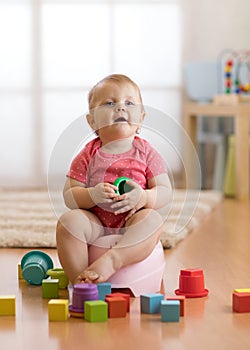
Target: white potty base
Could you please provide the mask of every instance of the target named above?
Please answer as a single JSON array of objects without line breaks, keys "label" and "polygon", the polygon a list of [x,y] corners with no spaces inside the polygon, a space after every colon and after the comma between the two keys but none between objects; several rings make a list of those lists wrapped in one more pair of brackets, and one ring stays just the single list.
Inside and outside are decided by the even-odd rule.
[{"label": "white potty base", "polygon": [[[135,297],[142,295],[140,294],[159,292],[161,288],[162,279],[165,268],[165,261],[163,248],[161,243],[158,242],[151,254],[147,258],[140,262],[122,268],[109,278],[109,281],[114,289],[124,289],[129,288]],[[93,245],[89,247],[89,262],[90,264],[103,254],[108,249],[117,243],[120,239],[122,235],[111,235],[107,236],[104,236],[98,239]]]}]

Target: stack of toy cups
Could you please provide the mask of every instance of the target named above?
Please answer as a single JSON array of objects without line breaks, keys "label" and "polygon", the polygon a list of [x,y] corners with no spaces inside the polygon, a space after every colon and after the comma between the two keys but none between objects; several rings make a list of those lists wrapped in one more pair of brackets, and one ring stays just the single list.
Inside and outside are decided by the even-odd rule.
[{"label": "stack of toy cups", "polygon": [[74,317],[83,317],[84,311],[84,303],[85,301],[98,300],[98,289],[96,284],[93,284],[84,283],[80,284],[77,284],[73,286],[73,292],[72,303],[69,307],[70,315]]},{"label": "stack of toy cups", "polygon": [[202,270],[200,269],[185,269],[187,270],[182,270],[180,271],[179,282],[179,288],[174,292],[178,295],[183,295],[189,298],[203,297],[207,295],[208,294],[208,290],[204,288],[204,275]]}]

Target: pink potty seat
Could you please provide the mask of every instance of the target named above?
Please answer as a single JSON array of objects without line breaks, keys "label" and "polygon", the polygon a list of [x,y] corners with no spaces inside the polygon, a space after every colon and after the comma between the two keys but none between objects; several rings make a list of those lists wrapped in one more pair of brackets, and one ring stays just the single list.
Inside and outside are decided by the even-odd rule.
[{"label": "pink potty seat", "polygon": [[[145,293],[152,293],[159,292],[161,288],[162,279],[165,268],[165,261],[163,249],[161,242],[158,242],[150,255],[142,261],[122,268],[109,278],[112,288],[122,289],[129,288],[135,297]],[[89,248],[89,264],[93,263],[97,259],[109,249],[120,241],[121,235],[109,235],[98,238]]]}]

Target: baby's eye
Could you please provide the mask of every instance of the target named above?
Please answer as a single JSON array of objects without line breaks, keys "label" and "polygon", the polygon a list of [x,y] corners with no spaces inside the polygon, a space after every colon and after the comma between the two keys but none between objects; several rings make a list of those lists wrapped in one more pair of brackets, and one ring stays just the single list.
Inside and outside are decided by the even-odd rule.
[{"label": "baby's eye", "polygon": [[112,101],[108,101],[104,104],[106,105],[109,106],[113,106],[116,104]]},{"label": "baby's eye", "polygon": [[127,101],[126,100],[125,105],[130,106],[134,106],[134,103],[131,101]]}]

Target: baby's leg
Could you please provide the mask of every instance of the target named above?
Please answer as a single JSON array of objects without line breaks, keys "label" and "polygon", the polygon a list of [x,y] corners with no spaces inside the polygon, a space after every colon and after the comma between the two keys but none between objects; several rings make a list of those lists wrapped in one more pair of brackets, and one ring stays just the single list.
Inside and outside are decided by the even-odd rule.
[{"label": "baby's leg", "polygon": [[[104,282],[112,275],[122,267],[144,260],[148,256],[150,255],[159,239],[162,225],[162,218],[156,211],[149,209],[144,209],[139,211],[128,220],[125,232],[120,241],[111,249],[110,249],[88,267],[88,269],[81,274],[81,278],[86,281],[99,282]],[[89,272],[93,270],[96,274],[92,277]],[[88,281],[88,273],[90,277]]]},{"label": "baby's leg", "polygon": [[96,239],[104,234],[104,230],[102,225],[95,215],[88,211],[77,209],[64,213],[58,222],[57,226],[56,235],[58,255],[61,264],[70,281],[74,284],[79,274],[88,268],[88,244],[94,242]]}]

